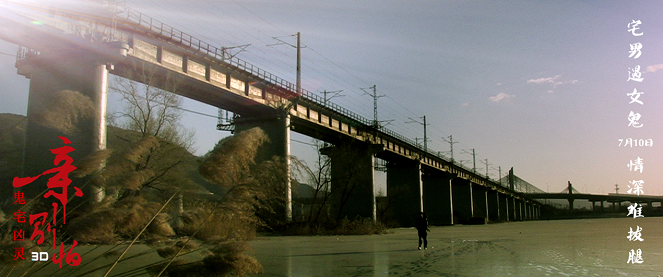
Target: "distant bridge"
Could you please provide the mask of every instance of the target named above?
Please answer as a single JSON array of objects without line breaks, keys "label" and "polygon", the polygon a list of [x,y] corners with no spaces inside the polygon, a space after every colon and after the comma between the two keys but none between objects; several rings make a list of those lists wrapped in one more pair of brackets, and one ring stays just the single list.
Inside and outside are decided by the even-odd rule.
[{"label": "distant bridge", "polygon": [[[33,113],[49,104],[50,95],[60,90],[75,90],[91,98],[98,110],[95,121],[79,127],[88,135],[74,140],[78,154],[83,156],[105,146],[106,136],[105,125],[108,73],[142,82],[139,73],[153,70],[160,81],[156,84],[165,89],[170,77],[182,83],[179,95],[239,114],[234,122],[236,132],[260,126],[270,137],[270,146],[261,153],[261,159],[274,156],[290,157],[290,130],[334,144],[322,152],[332,158],[332,209],[343,216],[376,218],[374,167],[376,157],[387,161],[387,195],[392,198],[392,216],[404,226],[411,225],[413,216],[426,210],[432,224],[452,224],[478,218],[495,221],[538,219],[540,203],[450,160],[438,152],[422,148],[412,140],[331,102],[327,101],[247,62],[228,56],[224,48],[217,48],[150,17],[123,6],[77,5],[40,6],[0,0],[1,13],[0,39],[24,46],[18,54],[16,65],[19,74],[31,79],[26,138],[25,168],[39,167],[49,158],[41,158],[55,143],[49,134],[31,119]],[[286,196],[286,219],[292,218],[292,200],[288,181]],[[343,195],[350,171],[354,172],[352,195]]]},{"label": "distant bridge", "polygon": [[611,203],[619,208],[623,202],[636,203],[640,204],[644,203],[651,207],[653,203],[657,202],[663,204],[663,196],[638,195],[626,194],[610,194],[606,195],[596,194],[584,194],[552,193],[527,193],[526,196],[531,198],[540,200],[549,199],[564,199],[568,200],[570,204],[569,209],[573,210],[573,201],[578,200],[586,200],[592,203],[592,207],[594,207],[596,203],[600,203],[601,207],[603,207],[603,202]]},{"label": "distant bridge", "polygon": [[565,199],[569,201],[569,210],[573,210],[574,205],[573,204],[575,200],[586,200],[592,203],[592,207],[595,208],[595,203],[599,202],[602,209],[604,202],[612,203],[614,208],[616,203],[619,208],[623,202],[636,203],[640,204],[645,203],[647,206],[652,207],[652,203],[657,202],[663,206],[663,196],[657,196],[633,194],[609,194],[605,195],[601,194],[587,194],[580,193],[573,188],[572,184],[568,181],[568,187],[561,193],[545,193],[541,192],[525,193],[526,196],[535,199],[545,200],[546,199]]}]

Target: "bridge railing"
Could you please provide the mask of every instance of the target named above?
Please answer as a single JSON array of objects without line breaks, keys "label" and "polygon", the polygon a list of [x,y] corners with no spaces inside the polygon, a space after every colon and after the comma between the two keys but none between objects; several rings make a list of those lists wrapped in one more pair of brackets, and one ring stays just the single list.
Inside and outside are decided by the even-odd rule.
[{"label": "bridge railing", "polygon": [[[180,43],[185,46],[192,48],[206,55],[208,55],[243,70],[272,84],[296,93],[296,85],[266,71],[248,62],[235,57],[228,57],[225,49],[216,47],[200,40],[173,27],[153,18],[126,7],[116,15],[125,21],[138,27],[144,31],[150,31],[158,34],[163,38]],[[315,103],[339,113],[368,126],[372,126],[372,121],[334,103],[328,102],[325,103],[323,99],[312,92],[302,89],[298,94]],[[380,131],[405,141],[414,145],[413,141],[397,133],[385,128],[380,128]]]},{"label": "bridge railing", "polygon": [[[304,89],[297,92],[296,85],[262,69],[248,62],[236,57],[228,57],[225,49],[216,47],[200,40],[173,27],[160,21],[124,6],[116,15],[120,19],[126,20],[126,23],[138,25],[133,27],[156,33],[162,37],[194,49],[201,53],[212,57],[237,68],[245,71],[275,86],[285,89],[321,106],[336,112],[369,128],[374,125],[374,121],[366,118],[339,105],[332,102],[326,101],[316,94]],[[429,149],[425,149],[419,145],[413,140],[382,126],[378,126],[378,131],[402,141],[416,148],[420,151],[447,161],[450,159],[439,152]],[[473,173],[473,170],[459,163],[454,163],[455,165]],[[475,174],[489,179],[489,176],[485,176],[479,173]]]}]

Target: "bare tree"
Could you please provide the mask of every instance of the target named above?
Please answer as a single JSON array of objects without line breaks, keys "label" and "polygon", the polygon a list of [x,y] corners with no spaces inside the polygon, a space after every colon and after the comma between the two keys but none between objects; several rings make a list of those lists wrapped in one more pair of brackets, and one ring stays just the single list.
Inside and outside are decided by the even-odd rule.
[{"label": "bare tree", "polygon": [[[293,158],[296,170],[313,189],[313,193],[310,200],[310,208],[308,212],[305,216],[306,220],[309,224],[317,224],[323,215],[328,218],[328,215],[326,211],[329,204],[329,200],[331,196],[331,159],[327,156],[318,154],[317,159],[313,168],[308,166],[305,161]],[[326,146],[322,143],[318,142],[313,146],[317,153]]]},{"label": "bare tree", "polygon": [[121,121],[121,127],[141,133],[141,137],[152,136],[174,143],[191,151],[193,132],[188,131],[180,124],[181,114],[182,97],[176,94],[181,89],[181,81],[175,78],[173,74],[158,75],[154,66],[145,65],[131,78],[138,81],[117,77],[110,90],[120,94],[125,104],[124,110],[120,111],[117,116]]}]

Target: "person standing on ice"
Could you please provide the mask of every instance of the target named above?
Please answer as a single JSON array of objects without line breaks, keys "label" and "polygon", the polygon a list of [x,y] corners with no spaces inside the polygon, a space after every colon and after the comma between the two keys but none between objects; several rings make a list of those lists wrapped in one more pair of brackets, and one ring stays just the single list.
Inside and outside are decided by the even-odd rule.
[{"label": "person standing on ice", "polygon": [[421,250],[422,240],[423,240],[424,245],[424,249],[427,249],[427,231],[431,231],[428,228],[428,223],[426,215],[424,212],[421,212],[418,218],[416,219],[415,224],[415,228],[417,229],[418,233],[419,241],[419,245],[418,249]]}]

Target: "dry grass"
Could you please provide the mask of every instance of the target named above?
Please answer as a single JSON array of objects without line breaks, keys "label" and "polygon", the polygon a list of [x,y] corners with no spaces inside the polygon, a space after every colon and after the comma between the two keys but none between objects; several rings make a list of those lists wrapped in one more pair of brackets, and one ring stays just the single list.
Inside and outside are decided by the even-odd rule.
[{"label": "dry grass", "polygon": [[[248,240],[255,237],[255,230],[256,220],[252,215],[252,211],[239,211],[235,210],[231,211],[221,208],[216,211],[211,216],[197,232],[194,237],[203,241],[210,243],[232,239]],[[191,236],[202,223],[209,214],[214,210],[214,205],[207,204],[202,207],[190,210],[186,212],[182,215],[183,224],[183,228],[177,231],[183,235]]]},{"label": "dry grass", "polygon": [[[0,238],[0,264],[6,266],[10,267],[19,266],[23,263],[30,260],[30,252],[38,252],[42,250],[37,245],[33,244],[30,240],[22,241],[13,241],[13,235],[11,231],[5,230]],[[20,259],[14,260],[15,248],[20,248],[24,248],[24,254],[25,260]]]},{"label": "dry grass", "polygon": [[[70,235],[79,242],[110,244],[116,243],[120,239],[126,239],[135,237],[145,226],[160,207],[158,203],[149,202],[138,196],[134,196],[120,200],[110,207],[103,209],[78,217],[67,223]],[[145,235],[156,236],[171,235],[172,231],[165,220],[153,222],[150,231]],[[167,216],[161,218],[166,220]]]},{"label": "dry grass", "polygon": [[104,210],[75,218],[67,223],[67,228],[70,235],[79,242],[95,244],[115,244],[119,239],[115,232],[116,224],[114,220],[109,220],[115,216],[111,210]]},{"label": "dry grass", "polygon": [[174,237],[176,234],[169,222],[171,218],[169,214],[163,213],[159,213],[156,218],[150,225],[146,231],[153,236],[160,237]]},{"label": "dry grass", "polygon": [[133,146],[130,150],[125,153],[124,158],[136,164],[141,163],[142,159],[151,153],[151,151],[159,147],[159,143],[157,139],[153,136],[145,136]]},{"label": "dry grass", "polygon": [[[144,138],[112,163],[100,175],[99,182],[104,184],[108,197],[101,203],[96,204],[90,212],[68,222],[70,235],[80,242],[112,244],[122,240],[140,237],[155,243],[156,251],[163,257],[170,258],[175,262],[168,267],[167,275],[172,276],[221,276],[255,274],[262,268],[256,259],[245,254],[247,247],[245,242],[255,237],[256,227],[260,222],[255,211],[274,212],[274,203],[283,203],[283,185],[286,177],[285,164],[282,160],[275,159],[256,164],[255,159],[258,149],[268,138],[258,127],[224,139],[203,159],[199,170],[202,176],[222,188],[221,200],[216,202],[200,202],[177,218],[184,223],[174,230],[169,223],[172,219],[166,214],[158,214],[152,224],[148,223],[162,205],[155,202],[159,184],[169,189],[175,186],[167,180],[154,182],[156,172],[145,166],[149,162],[156,161],[158,157],[152,156],[161,144],[153,137]],[[200,247],[198,240],[209,245],[215,245],[200,262],[188,263],[176,260],[178,253],[192,251]],[[162,238],[180,236],[180,240],[170,241]],[[167,263],[149,269],[160,271]],[[149,195],[144,188],[149,184],[151,190]],[[148,224],[145,233],[138,235]]]},{"label": "dry grass", "polygon": [[[232,241],[218,245],[210,250],[208,255],[200,261],[189,263],[182,263],[175,265],[171,264],[165,272],[171,277],[218,276],[248,276],[248,274],[256,274],[262,272],[262,267],[256,259],[244,253],[248,248],[244,242]],[[155,273],[161,270],[164,265],[156,265],[154,271]]]},{"label": "dry grass", "polygon": [[94,117],[95,111],[94,105],[90,99],[77,91],[64,90],[58,92],[53,95],[49,102],[44,108],[37,111],[32,118],[41,125],[50,128],[58,130],[67,135],[71,135],[80,131],[76,126],[81,121],[87,120]]},{"label": "dry grass", "polygon": [[72,177],[77,178],[81,178],[93,173],[97,172],[103,169],[106,161],[110,156],[113,150],[107,149],[102,150],[98,150],[94,152],[87,157],[76,161],[73,164],[76,168],[71,174]]},{"label": "dry grass", "polygon": [[178,240],[164,247],[158,248],[157,252],[161,257],[166,258],[173,258],[181,248],[183,252],[187,252],[192,251],[197,249],[201,246],[199,242],[193,241],[189,241],[187,244],[188,237],[183,237]]},{"label": "dry grass", "polygon": [[155,174],[152,170],[148,169],[141,170],[127,173],[125,178],[119,184],[119,186],[127,189],[137,191],[141,189],[144,184],[155,176]]},{"label": "dry grass", "polygon": [[[247,250],[246,241],[254,237],[256,226],[259,222],[256,210],[272,210],[270,200],[280,199],[274,196],[281,190],[286,176],[284,164],[278,160],[265,161],[256,166],[255,159],[258,149],[268,139],[260,128],[255,128],[238,133],[219,142],[213,151],[207,154],[198,169],[202,176],[226,190],[220,202],[203,204],[182,214],[183,227],[177,232],[215,245],[202,261],[176,266],[168,267],[166,272],[170,276],[244,276],[261,272],[261,266],[256,259],[243,253]],[[170,259],[175,259],[177,254],[172,253],[175,249],[166,248],[162,250],[162,255],[175,255]],[[185,247],[186,243],[178,251]]]},{"label": "dry grass", "polygon": [[262,144],[268,140],[266,134],[259,128],[254,128],[241,132],[231,137],[227,137],[219,142],[203,161],[199,168],[199,172],[203,177],[220,186],[229,187],[243,181],[242,179],[247,177],[251,165],[255,164],[254,160],[258,149]]}]

